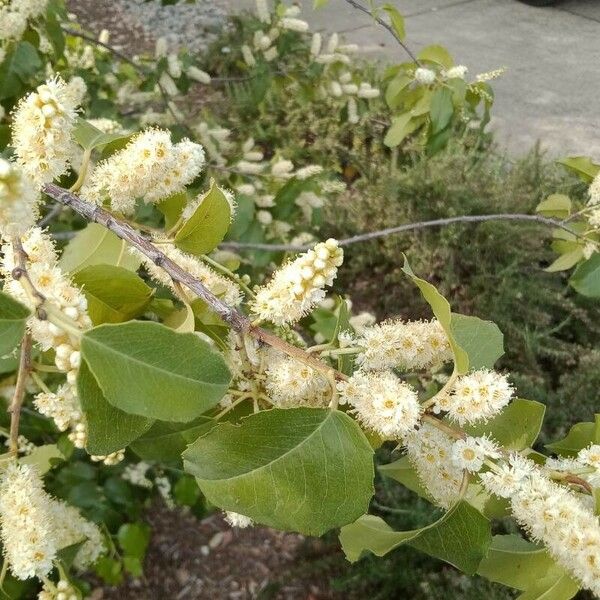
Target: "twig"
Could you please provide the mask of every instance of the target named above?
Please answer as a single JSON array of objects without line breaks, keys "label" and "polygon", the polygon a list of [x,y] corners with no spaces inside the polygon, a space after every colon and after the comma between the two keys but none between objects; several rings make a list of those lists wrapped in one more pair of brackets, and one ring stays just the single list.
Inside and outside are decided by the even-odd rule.
[{"label": "twig", "polygon": [[9,451],[15,455],[18,453],[18,441],[21,407],[24,401],[27,381],[31,367],[31,359],[32,339],[31,335],[28,331],[24,336],[21,346],[21,352],[14,394],[8,410],[10,418]]},{"label": "twig", "polygon": [[409,55],[413,62],[419,65],[419,61],[412,51],[410,49],[399,37],[391,26],[382,19],[371,13],[371,11],[365,7],[361,5],[358,1],[354,0],[346,0],[350,5],[368,15],[373,18],[376,22],[382,26],[391,33],[398,43],[405,51]]},{"label": "twig", "polygon": [[[346,246],[404,232],[434,227],[445,226],[457,223],[478,223],[490,221],[526,221],[541,224],[549,227],[558,228],[568,232],[575,237],[584,238],[571,229],[562,221],[538,215],[511,213],[503,213],[499,214],[475,215],[467,215],[403,224],[398,226],[361,234],[338,240],[340,246]],[[292,251],[307,251],[312,245],[272,244],[232,242],[224,242],[219,246],[224,249],[239,250]]]},{"label": "twig", "polygon": [[[128,242],[168,274],[174,280],[189,288],[238,333],[250,335],[260,342],[272,346],[321,372],[330,373],[331,367],[308,354],[301,349],[290,344],[270,332],[255,326],[247,317],[234,308],[229,306],[213,294],[199,281],[170,259],[153,244],[128,224],[118,219],[101,207],[83,201],[77,196],[54,184],[48,184],[43,187],[46,194],[63,205],[68,206],[88,220],[100,224],[114,233],[120,238]],[[344,374],[336,372],[336,379],[347,379]]]}]

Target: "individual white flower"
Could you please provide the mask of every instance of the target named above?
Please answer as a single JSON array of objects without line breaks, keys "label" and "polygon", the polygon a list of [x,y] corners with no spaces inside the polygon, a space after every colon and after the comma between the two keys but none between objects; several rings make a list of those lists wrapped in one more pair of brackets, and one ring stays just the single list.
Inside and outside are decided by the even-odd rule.
[{"label": "individual white flower", "polygon": [[332,285],[333,281],[337,274],[337,268],[343,263],[343,252],[336,240],[330,239],[325,242],[317,244],[313,249],[301,255],[297,259],[282,266],[274,275],[268,284],[259,288],[252,304],[252,311],[261,318],[279,325],[295,322],[305,315],[319,302],[325,297],[324,287]]},{"label": "individual white flower", "polygon": [[276,351],[271,351],[267,357],[267,368],[265,372],[265,386],[272,404],[279,408],[289,408],[301,406],[326,407],[331,399],[331,386],[324,376],[309,366]]},{"label": "individual white flower", "polygon": [[600,470],[600,445],[596,444],[592,444],[579,451],[577,458],[578,462],[588,466],[592,467],[597,470]]},{"label": "individual white flower", "polygon": [[30,177],[26,176],[20,167],[16,164],[0,157],[0,237],[21,234],[33,226],[38,216],[38,206],[40,194],[31,184]]},{"label": "individual white flower", "polygon": [[338,384],[341,403],[347,403],[352,407],[350,411],[364,427],[377,433],[386,438],[397,439],[404,436],[415,427],[419,420],[421,408],[415,391],[407,384],[401,381],[392,372],[370,373],[365,373],[357,371],[347,381],[343,381]]},{"label": "individual white flower", "polygon": [[417,82],[423,85],[430,85],[435,81],[436,75],[435,71],[424,67],[420,67],[415,70],[414,77]]},{"label": "individual white flower", "polygon": [[248,517],[244,515],[230,511],[225,511],[225,519],[232,527],[245,528],[253,525],[253,521]]},{"label": "individual white flower", "polygon": [[300,19],[288,17],[281,18],[280,24],[282,28],[293,31],[302,33],[307,32],[309,28],[309,24],[305,21]]},{"label": "individual white flower", "polygon": [[477,472],[481,469],[486,458],[500,458],[500,453],[498,447],[492,440],[486,437],[473,437],[469,436],[464,439],[460,439],[454,442],[452,449],[452,460],[455,465],[470,472]]},{"label": "individual white flower", "polygon": [[455,382],[447,401],[447,411],[450,418],[462,425],[466,423],[473,423],[485,421],[496,415],[510,402],[514,391],[506,376],[487,369],[482,369],[460,377]]},{"label": "individual white flower", "polygon": [[457,65],[452,67],[444,72],[445,76],[449,79],[456,78],[464,79],[468,71],[467,67],[463,65]]},{"label": "individual white flower", "polygon": [[495,470],[481,474],[480,478],[487,490],[500,497],[509,498],[513,496],[521,489],[523,485],[534,472],[535,466],[533,462],[524,458],[517,453],[512,453],[509,458],[508,462],[504,462],[497,466]]},{"label": "individual white flower", "polygon": [[423,423],[418,429],[408,433],[405,440],[409,460],[415,469],[424,487],[439,506],[447,509],[454,505],[459,496],[464,474],[463,469],[455,464],[452,458],[454,440],[429,423]]},{"label": "individual white flower", "polygon": [[356,344],[364,350],[356,358],[363,369],[372,370],[380,370],[398,367],[405,371],[418,370],[452,360],[452,353],[448,339],[438,320],[434,319],[430,321],[414,321],[390,320],[365,328]]},{"label": "individual white flower", "polygon": [[200,174],[205,161],[203,147],[185,139],[173,145],[168,131],[152,128],[135,135],[124,148],[96,166],[88,182],[82,187],[81,196],[87,200],[101,205],[106,199],[110,201],[112,208],[126,214],[133,212],[137,198],[141,198],[147,203],[155,203],[173,194],[180,192]]},{"label": "individual white flower", "polygon": [[33,466],[10,462],[0,481],[0,530],[5,558],[12,574],[18,579],[24,580],[33,577],[44,577],[52,570],[58,547],[53,525],[50,498],[44,491],[41,479]]},{"label": "individual white flower", "polygon": [[16,160],[21,167],[26,177],[39,187],[46,183],[50,182],[67,172],[70,159],[73,155],[74,144],[71,137],[74,126],[77,106],[68,87],[62,79],[56,77],[49,80],[20,101],[13,115],[12,128],[12,144],[15,150]]}]

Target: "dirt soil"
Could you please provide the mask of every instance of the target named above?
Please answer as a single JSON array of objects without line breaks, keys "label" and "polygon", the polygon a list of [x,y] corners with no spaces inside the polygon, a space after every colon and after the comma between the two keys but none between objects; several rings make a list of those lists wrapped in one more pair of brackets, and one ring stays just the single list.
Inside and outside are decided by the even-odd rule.
[{"label": "dirt soil", "polygon": [[201,521],[191,515],[156,506],[145,518],[152,528],[152,537],[145,563],[144,576],[139,579],[130,579],[118,587],[98,587],[92,592],[91,600],[154,600],[158,599],[181,600],[339,600],[347,596],[331,591],[331,577],[345,563],[338,546],[320,540],[260,527],[233,530],[217,513]]}]

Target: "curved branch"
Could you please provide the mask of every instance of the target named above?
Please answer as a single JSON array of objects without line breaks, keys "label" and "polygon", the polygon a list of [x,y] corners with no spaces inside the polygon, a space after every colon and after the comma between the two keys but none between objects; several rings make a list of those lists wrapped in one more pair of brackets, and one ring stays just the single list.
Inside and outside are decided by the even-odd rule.
[{"label": "curved branch", "polygon": [[[568,227],[565,222],[539,215],[535,215],[515,213],[502,213],[498,214],[476,215],[465,215],[404,224],[389,228],[361,234],[338,240],[340,246],[346,246],[404,232],[434,227],[446,226],[456,223],[479,223],[491,221],[523,221],[532,222],[554,228],[561,229],[580,239],[585,239]],[[239,250],[294,251],[301,252],[310,249],[313,245],[270,244],[233,242],[224,242],[219,246],[224,249]]]}]

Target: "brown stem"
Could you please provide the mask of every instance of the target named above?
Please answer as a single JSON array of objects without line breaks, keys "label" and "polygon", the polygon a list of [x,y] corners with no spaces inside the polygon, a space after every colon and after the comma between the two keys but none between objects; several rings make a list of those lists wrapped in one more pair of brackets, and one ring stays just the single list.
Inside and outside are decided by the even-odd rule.
[{"label": "brown stem", "polygon": [[[274,334],[259,327],[254,326],[247,317],[234,308],[229,306],[213,294],[199,281],[170,259],[153,244],[130,225],[120,220],[101,207],[84,201],[69,191],[54,184],[48,184],[43,187],[46,194],[62,204],[71,208],[88,220],[100,224],[114,233],[121,239],[129,243],[167,273],[175,281],[189,288],[238,333],[250,335],[260,342],[271,346],[325,374],[332,372],[330,366],[311,356],[301,349],[286,342]],[[344,374],[335,371],[336,379],[347,379]]]},{"label": "brown stem", "polygon": [[21,409],[25,397],[26,385],[31,367],[31,359],[32,339],[31,334],[27,332],[24,336],[21,346],[21,351],[15,389],[13,397],[8,409],[10,416],[9,450],[12,454],[16,455],[18,451],[18,440]]}]

